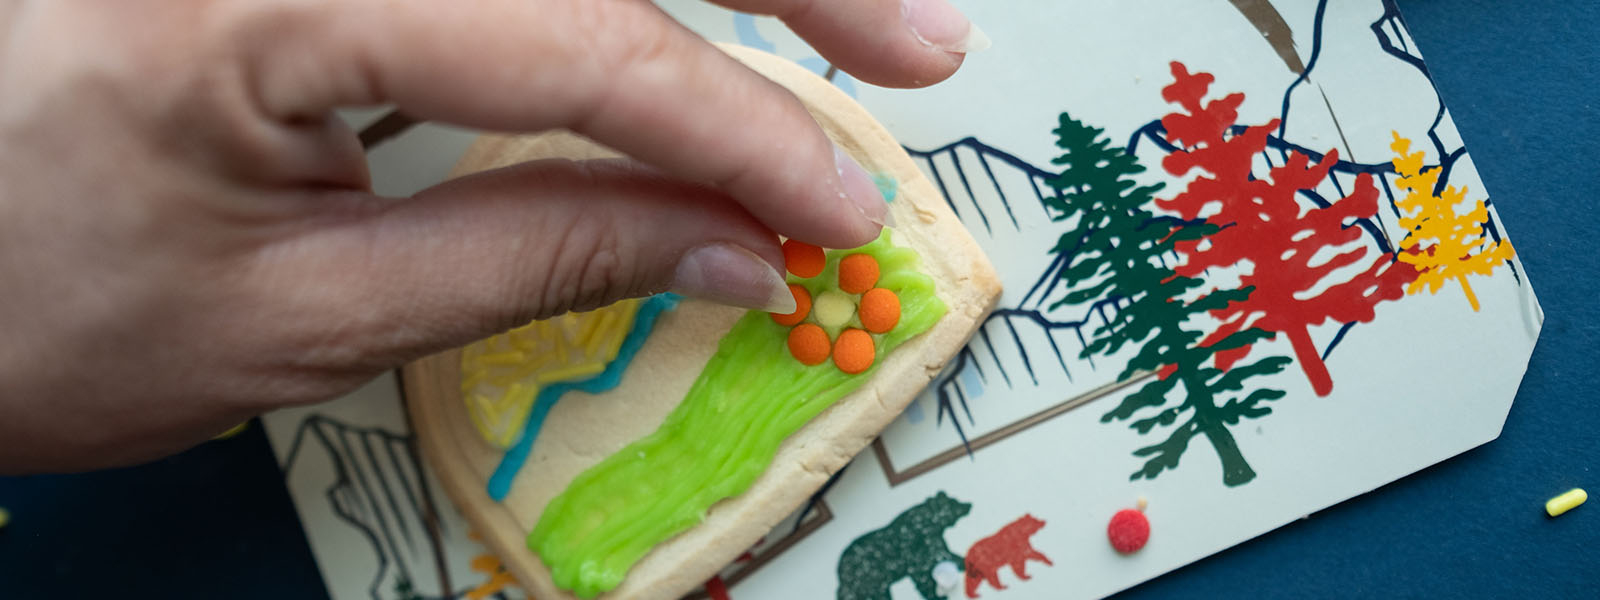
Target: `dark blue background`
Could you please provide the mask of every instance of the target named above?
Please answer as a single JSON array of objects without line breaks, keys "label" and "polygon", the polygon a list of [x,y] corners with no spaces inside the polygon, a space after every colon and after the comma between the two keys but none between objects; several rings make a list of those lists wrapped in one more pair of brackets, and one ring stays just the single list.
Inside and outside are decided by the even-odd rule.
[{"label": "dark blue background", "polygon": [[[1127,598],[1254,596],[1277,597],[1600,597],[1600,505],[1585,506],[1556,520],[1543,516],[1544,499],[1575,486],[1600,492],[1594,461],[1600,454],[1600,409],[1591,379],[1600,359],[1600,259],[1592,241],[1600,230],[1600,174],[1593,160],[1600,133],[1600,40],[1600,2],[1459,0],[1401,0],[1404,15],[1526,267],[1547,315],[1544,331],[1500,440],[1124,593]],[[262,431],[256,425],[244,434],[148,466],[81,475],[0,479],[0,505],[11,510],[14,522],[0,533],[0,598],[326,598],[325,591]]]}]

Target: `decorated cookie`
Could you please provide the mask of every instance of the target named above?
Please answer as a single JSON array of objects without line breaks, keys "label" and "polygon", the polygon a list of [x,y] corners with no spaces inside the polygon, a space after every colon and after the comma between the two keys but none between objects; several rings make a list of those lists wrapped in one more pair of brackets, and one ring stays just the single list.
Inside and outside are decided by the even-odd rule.
[{"label": "decorated cookie", "polygon": [[[783,244],[788,281],[798,309],[785,315],[748,311],[665,295],[531,324],[406,367],[405,382],[412,419],[424,454],[443,485],[503,565],[535,598],[676,598],[700,586],[789,515],[892,421],[966,341],[996,301],[1000,287],[991,266],[943,200],[894,140],[852,100],[825,81],[783,59],[744,48],[726,47],[727,52],[796,93],[836,143],[877,178],[898,224],[860,248],[825,249],[792,240]],[[543,158],[590,159],[615,154],[574,135],[548,134],[522,137],[487,136],[470,148],[457,170],[462,174]],[[918,566],[919,577],[932,573],[933,563]]]}]

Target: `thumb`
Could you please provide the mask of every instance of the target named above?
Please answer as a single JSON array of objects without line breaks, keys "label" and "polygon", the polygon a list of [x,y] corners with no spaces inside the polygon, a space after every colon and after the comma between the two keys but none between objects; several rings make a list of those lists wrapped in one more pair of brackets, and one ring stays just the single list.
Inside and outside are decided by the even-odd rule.
[{"label": "thumb", "polygon": [[276,282],[299,280],[317,291],[291,291],[285,301],[300,304],[296,317],[327,339],[359,346],[340,348],[333,356],[400,361],[454,346],[558,313],[593,309],[621,299],[669,291],[732,305],[791,313],[795,302],[782,276],[782,254],[775,235],[723,192],[667,178],[636,163],[619,160],[582,161],[544,160],[458,178],[360,217],[305,231],[289,241],[290,251],[275,252],[275,267],[293,270],[297,277],[269,277]]}]

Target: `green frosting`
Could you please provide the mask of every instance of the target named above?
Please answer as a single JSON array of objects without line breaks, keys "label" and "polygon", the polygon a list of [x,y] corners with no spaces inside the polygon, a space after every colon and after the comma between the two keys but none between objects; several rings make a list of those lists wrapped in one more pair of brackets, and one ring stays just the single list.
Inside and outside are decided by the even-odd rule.
[{"label": "green frosting", "polygon": [[848,376],[829,361],[809,368],[792,357],[786,348],[787,328],[775,323],[768,313],[756,311],[745,314],[725,337],[681,403],[654,433],[631,444],[577,476],[565,490],[548,504],[527,542],[551,570],[555,584],[587,599],[617,586],[634,563],[656,545],[701,522],[712,504],[744,492],[770,465],[781,442],[829,406],[864,383],[893,348],[932,327],[946,313],[946,305],[936,297],[933,279],[917,270],[918,255],[910,249],[891,245],[887,228],[879,239],[858,249],[829,251],[825,271],[815,278],[790,280],[806,287],[814,295],[837,284],[837,261],[848,254],[862,252],[875,256],[881,268],[877,287],[888,288],[900,298],[902,314],[898,325],[886,334],[875,336],[877,359],[866,372]]}]

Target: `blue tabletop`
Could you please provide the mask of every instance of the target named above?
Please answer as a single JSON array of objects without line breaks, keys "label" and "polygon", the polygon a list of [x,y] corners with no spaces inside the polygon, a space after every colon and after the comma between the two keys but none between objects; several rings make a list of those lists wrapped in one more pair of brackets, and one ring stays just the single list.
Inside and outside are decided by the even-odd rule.
[{"label": "blue tabletop", "polygon": [[[1517,3],[1482,0],[1401,0],[1400,6],[1547,312],[1544,331],[1499,440],[1123,593],[1127,598],[1257,596],[1274,597],[1600,597],[1600,506],[1585,506],[1554,520],[1542,513],[1545,499],[1575,486],[1600,492],[1600,406],[1587,378],[1600,362],[1600,261],[1588,238],[1600,229],[1600,170],[1588,160],[1588,144],[1600,138],[1600,3],[1539,0]],[[207,444],[152,465],[80,475],[0,478],[0,506],[11,511],[11,524],[0,531],[0,598],[323,598],[327,596],[266,439],[256,425],[237,438]]]}]

